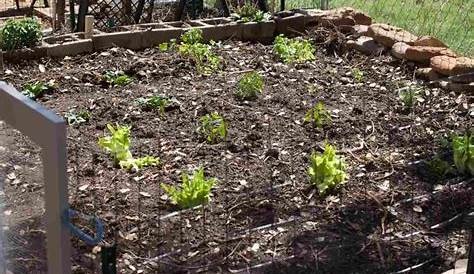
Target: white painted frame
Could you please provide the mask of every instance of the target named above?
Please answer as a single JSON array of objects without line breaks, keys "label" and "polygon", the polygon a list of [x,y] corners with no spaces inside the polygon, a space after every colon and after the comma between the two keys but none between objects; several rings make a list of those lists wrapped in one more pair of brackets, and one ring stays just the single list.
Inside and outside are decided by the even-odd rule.
[{"label": "white painted frame", "polygon": [[66,225],[69,220],[67,219],[68,203],[68,187],[66,167],[67,167],[66,126],[64,119],[23,95],[13,87],[5,83],[0,81],[0,119],[30,138],[41,147],[41,152],[45,185],[45,203],[46,215],[47,265],[49,274],[71,274],[71,266],[70,235]]}]

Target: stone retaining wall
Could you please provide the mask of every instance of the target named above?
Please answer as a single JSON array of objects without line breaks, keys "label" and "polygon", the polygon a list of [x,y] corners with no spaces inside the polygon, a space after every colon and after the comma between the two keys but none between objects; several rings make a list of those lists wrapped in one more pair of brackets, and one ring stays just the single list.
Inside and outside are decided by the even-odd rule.
[{"label": "stone retaining wall", "polygon": [[379,23],[373,23],[371,18],[362,12],[351,8],[340,8],[326,11],[318,10],[300,10],[296,12],[282,12],[276,15],[273,20],[257,23],[237,23],[228,18],[217,18],[198,20],[143,24],[121,27],[119,32],[109,33],[95,32],[90,39],[85,39],[85,33],[77,33],[45,38],[41,46],[30,49],[25,49],[9,52],[2,52],[5,60],[14,62],[20,60],[45,57],[60,57],[71,56],[105,49],[116,46],[136,50],[156,46],[171,39],[175,39],[190,28],[201,28],[205,40],[219,40],[234,39],[248,41],[271,42],[277,34],[293,35],[302,34],[308,29],[314,26],[328,27],[349,34],[346,46],[368,55],[379,55],[385,52],[392,54],[396,58],[415,63],[418,67],[416,75],[444,88],[474,92],[474,59],[460,56],[449,48],[441,41],[433,37],[427,36],[420,37],[398,27]]}]

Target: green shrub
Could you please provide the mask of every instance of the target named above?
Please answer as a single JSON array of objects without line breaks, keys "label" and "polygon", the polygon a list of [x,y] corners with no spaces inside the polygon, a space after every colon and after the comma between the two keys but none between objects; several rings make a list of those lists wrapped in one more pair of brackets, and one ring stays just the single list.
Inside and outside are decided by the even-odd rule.
[{"label": "green shrub", "polygon": [[454,162],[457,169],[461,174],[465,174],[467,175],[474,176],[474,139],[470,131],[463,135],[454,137],[452,142],[453,154]]},{"label": "green shrub", "polygon": [[307,40],[303,39],[292,39],[288,38],[281,34],[276,37],[274,41],[273,48],[274,53],[285,63],[299,63],[316,59],[314,55],[315,50],[311,43]]},{"label": "green shrub", "polygon": [[260,10],[258,8],[255,4],[250,2],[246,2],[245,4],[241,6],[236,8],[236,12],[232,14],[232,17],[236,20],[241,21],[245,23],[250,22],[262,22],[270,19],[271,15]]},{"label": "green shrub", "polygon": [[133,170],[137,171],[145,167],[150,166],[155,166],[159,164],[159,159],[150,156],[146,156],[142,158],[134,159],[130,151],[130,127],[126,126],[119,126],[118,124],[116,129],[110,124],[108,124],[107,127],[111,135],[99,138],[98,145],[99,143],[99,147],[105,150],[111,154],[114,160],[115,164],[117,164],[122,168],[128,170]]},{"label": "green shrub", "polygon": [[330,114],[325,108],[324,104],[322,102],[318,102],[317,104],[307,111],[307,112],[304,119],[305,122],[312,122],[317,128],[321,128],[332,121]]},{"label": "green shrub", "polygon": [[217,113],[218,112],[213,112],[213,113],[200,117],[201,125],[198,129],[198,132],[210,143],[217,143],[226,139],[227,133],[227,126],[225,121],[222,116]]},{"label": "green shrub", "polygon": [[210,193],[213,186],[217,180],[214,178],[206,179],[204,175],[204,170],[201,166],[191,177],[187,173],[182,173],[181,177],[182,179],[182,183],[180,189],[178,189],[172,186],[168,186],[164,184],[161,184],[162,188],[165,190],[170,197],[173,203],[184,209],[187,208],[191,208],[200,205],[207,204],[210,199]]},{"label": "green shrub", "polygon": [[41,40],[42,36],[41,25],[35,18],[26,18],[24,19],[12,19],[8,20],[5,24],[0,30],[0,38],[1,48],[5,50],[11,50],[18,49],[26,47],[33,47],[37,45]]},{"label": "green shrub", "polygon": [[207,44],[203,44],[202,30],[198,29],[192,29],[184,33],[181,37],[181,42],[178,48],[179,54],[192,60],[196,68],[199,73],[207,75],[212,73],[218,70],[220,65],[221,58],[212,52],[212,46]]},{"label": "green shrub", "polygon": [[235,94],[239,99],[244,100],[251,100],[256,98],[258,94],[262,92],[263,91],[264,83],[263,78],[258,72],[254,71],[248,73],[246,73],[238,83],[238,88]]},{"label": "green shrub", "polygon": [[311,154],[310,162],[311,160],[310,166],[308,169],[308,174],[310,178],[310,182],[316,186],[318,190],[320,195],[324,195],[328,191],[335,188],[340,184],[344,183],[347,176],[345,171],[346,169],[343,157],[336,155],[336,151],[334,147],[329,144],[326,144],[324,153],[322,154],[315,152]]}]

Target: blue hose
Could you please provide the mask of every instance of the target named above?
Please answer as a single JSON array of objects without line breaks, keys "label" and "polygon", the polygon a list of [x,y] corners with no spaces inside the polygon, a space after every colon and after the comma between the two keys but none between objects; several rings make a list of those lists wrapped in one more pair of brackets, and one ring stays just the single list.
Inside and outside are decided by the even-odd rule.
[{"label": "blue hose", "polygon": [[[67,218],[66,224],[70,230],[71,234],[77,237],[89,245],[94,246],[101,242],[104,237],[104,226],[100,219],[96,218],[98,217],[83,214],[71,209],[69,209],[67,213]],[[90,222],[94,225],[95,229],[95,237],[90,236],[79,228],[73,225],[69,220],[74,217],[78,217],[85,220]]]}]

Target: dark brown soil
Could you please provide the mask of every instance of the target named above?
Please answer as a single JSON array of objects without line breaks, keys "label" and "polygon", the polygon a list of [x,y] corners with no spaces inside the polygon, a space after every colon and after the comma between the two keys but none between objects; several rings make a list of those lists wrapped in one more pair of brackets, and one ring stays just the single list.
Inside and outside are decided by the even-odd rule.
[{"label": "dark brown soil", "polygon": [[[87,214],[95,214],[103,220],[107,230],[105,242],[118,244],[118,273],[133,273],[241,272],[262,273],[387,273],[426,263],[408,273],[440,273],[466,254],[466,232],[462,229],[462,214],[474,207],[472,180],[455,174],[436,181],[420,171],[423,162],[439,154],[451,161],[449,152],[440,144],[453,133],[462,133],[472,126],[473,97],[425,87],[423,97],[410,113],[404,110],[396,90],[413,81],[413,67],[386,56],[370,58],[351,52],[332,51],[333,46],[317,45],[316,61],[297,65],[288,65],[278,62],[267,45],[227,41],[217,51],[224,59],[223,70],[210,76],[199,76],[190,62],[173,53],[163,53],[156,49],[135,52],[119,49],[58,60],[48,59],[5,67],[11,71],[4,79],[20,90],[25,82],[55,80],[59,88],[37,101],[63,116],[72,109],[91,111],[92,117],[88,123],[68,130],[70,207]],[[97,142],[109,122],[132,125],[132,154],[138,156],[151,155],[159,157],[164,164],[132,174],[117,169],[108,155],[98,147]],[[335,145],[346,158],[349,177],[347,182],[325,197],[319,197],[309,182],[306,172],[311,151],[321,149],[325,140]],[[205,207],[169,215],[177,211],[160,187],[160,183],[178,184],[181,171],[190,171],[199,166],[205,167],[206,174],[219,180],[212,192],[212,202]],[[200,116],[213,111],[219,112],[229,124],[229,134],[226,142],[210,145],[202,141],[196,132]],[[265,90],[255,101],[241,102],[232,95],[241,76],[247,70],[258,70],[265,78]],[[75,273],[99,273],[100,253],[75,239]],[[180,103],[180,108],[166,112],[162,118],[158,112],[141,110],[135,102],[137,98],[153,94],[164,94],[175,97]],[[332,124],[320,130],[302,122],[308,107],[322,100],[332,113]],[[103,87],[94,80],[107,70],[122,70],[134,77],[134,82],[124,87]],[[355,66],[364,72],[364,81],[356,84],[350,72]],[[429,228],[459,214],[458,218],[437,229]],[[427,195],[414,201],[403,201],[420,195]],[[47,71],[38,71],[41,63]]]}]

